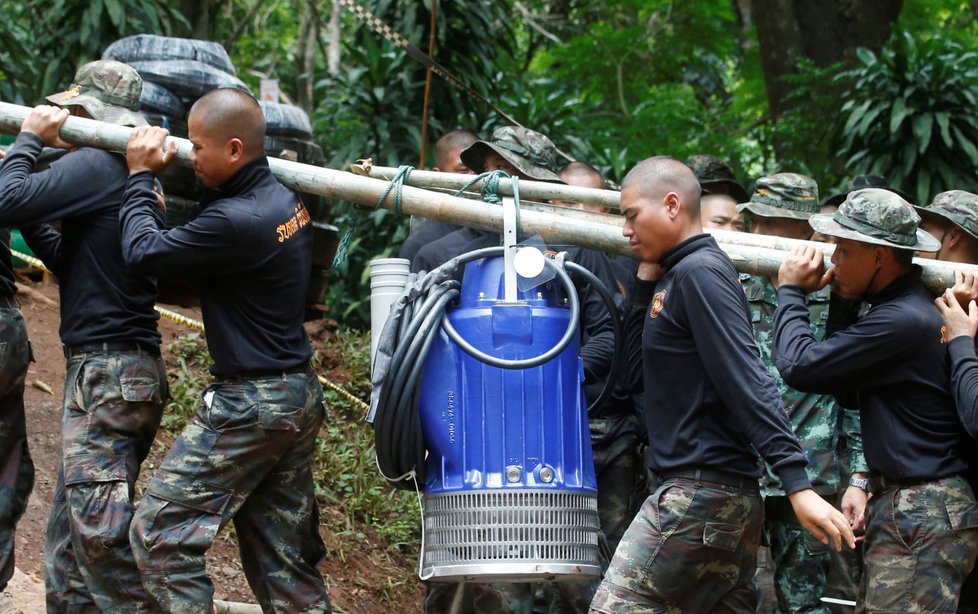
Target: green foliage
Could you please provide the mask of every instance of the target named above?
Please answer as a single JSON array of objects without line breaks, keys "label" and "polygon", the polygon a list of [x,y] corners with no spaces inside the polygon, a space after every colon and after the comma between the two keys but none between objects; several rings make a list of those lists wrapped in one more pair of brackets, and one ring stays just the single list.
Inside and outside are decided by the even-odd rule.
[{"label": "green foliage", "polygon": [[176,363],[176,371],[169,374],[170,400],[164,413],[161,426],[175,435],[180,433],[198,407],[200,395],[211,379],[208,369],[213,363],[206,346],[206,342],[200,333],[194,332],[175,339],[168,348],[169,357]]},{"label": "green foliage", "polygon": [[170,3],[163,0],[53,0],[49,2],[4,2],[4,19],[0,20],[0,37],[4,42],[0,55],[0,94],[5,100],[34,105],[48,94],[66,88],[80,65],[99,58],[104,48],[120,37],[142,32],[167,33],[174,27],[186,26],[186,20]]},{"label": "green foliage", "polygon": [[950,189],[975,190],[978,186],[978,118],[974,115],[978,100],[978,54],[940,36],[918,42],[909,32],[895,35],[878,56],[864,49],[859,50],[860,66],[846,73],[843,78],[851,81],[842,110],[842,119],[840,155],[845,157],[852,174],[873,173],[885,176],[926,204],[931,195]]},{"label": "green foliage", "polygon": [[[346,519],[346,525],[338,528],[357,538],[358,525],[371,527],[393,548],[415,552],[419,546],[420,520],[417,495],[395,490],[381,477],[376,465],[372,428],[363,419],[363,410],[327,387],[326,392],[328,418],[318,443],[320,452],[314,463],[317,495],[325,504],[342,510]],[[369,333],[352,331],[339,333],[331,345],[338,350],[349,372],[349,380],[342,383],[350,392],[364,400],[369,399],[370,389]]]}]

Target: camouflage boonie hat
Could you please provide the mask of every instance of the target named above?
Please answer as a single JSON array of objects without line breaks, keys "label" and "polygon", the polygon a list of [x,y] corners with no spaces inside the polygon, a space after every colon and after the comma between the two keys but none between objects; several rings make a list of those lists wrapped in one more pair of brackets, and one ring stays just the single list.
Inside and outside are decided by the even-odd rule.
[{"label": "camouflage boonie hat", "polygon": [[126,126],[140,126],[147,125],[146,120],[138,113],[140,96],[142,89],[142,81],[138,73],[131,67],[118,61],[100,60],[84,64],[76,73],[72,87],[65,91],[46,97],[49,102],[60,107],[79,106],[85,109],[92,118],[101,121]]},{"label": "camouflage boonie hat", "polygon": [[758,179],[753,193],[749,202],[742,203],[737,206],[737,212],[747,211],[757,216],[800,220],[808,220],[811,216],[820,212],[817,183],[811,178],[797,173],[780,173]]},{"label": "camouflage boonie hat", "polygon": [[744,187],[737,181],[731,168],[721,160],[711,155],[700,154],[691,156],[684,163],[692,169],[704,191],[708,193],[719,193],[710,189],[711,185],[720,184],[725,185],[729,194],[739,202],[745,202],[749,197]]},{"label": "camouflage boonie hat", "polygon": [[867,188],[851,192],[835,213],[814,215],[808,220],[814,230],[824,235],[895,248],[927,252],[937,252],[942,245],[930,234],[918,228],[920,217],[912,205],[895,193],[881,188]]},{"label": "camouflage boonie hat", "polygon": [[884,189],[896,193],[913,206],[915,200],[902,191],[888,185],[888,181],[884,176],[873,174],[866,175],[857,175],[848,183],[847,190],[831,196],[822,204],[826,206],[839,206],[846,198],[847,194],[853,191],[872,187]]},{"label": "camouflage boonie hat", "polygon": [[945,218],[961,228],[974,238],[978,239],[978,195],[960,190],[951,190],[936,195],[930,205],[926,207],[914,207],[924,219],[929,215]]},{"label": "camouflage boonie hat", "polygon": [[557,174],[557,148],[548,137],[538,132],[517,126],[505,126],[494,129],[490,142],[479,140],[461,152],[460,157],[467,167],[482,173],[485,169],[484,159],[490,149],[509,162],[524,176],[536,180],[563,183]]}]

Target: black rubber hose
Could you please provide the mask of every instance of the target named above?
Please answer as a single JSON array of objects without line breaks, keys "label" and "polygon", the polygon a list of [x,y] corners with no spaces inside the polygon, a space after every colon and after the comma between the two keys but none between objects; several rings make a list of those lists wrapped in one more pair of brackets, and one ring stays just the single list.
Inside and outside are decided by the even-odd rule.
[{"label": "black rubber hose", "polygon": [[619,378],[623,358],[622,345],[623,326],[613,297],[601,280],[586,268],[573,262],[565,261],[564,266],[574,273],[581,275],[597,292],[608,310],[612,323],[614,339],[614,349],[610,369],[601,392],[598,397],[588,408],[588,414],[593,415],[604,405],[614,392]]}]

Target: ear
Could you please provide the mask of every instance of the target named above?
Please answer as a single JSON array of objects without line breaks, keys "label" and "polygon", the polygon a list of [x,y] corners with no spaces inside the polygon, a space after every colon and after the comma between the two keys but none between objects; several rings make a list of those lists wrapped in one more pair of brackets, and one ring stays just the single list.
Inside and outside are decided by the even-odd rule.
[{"label": "ear", "polygon": [[240,139],[235,137],[229,140],[227,144],[227,150],[230,162],[237,162],[243,158],[245,152],[245,148],[243,143]]},{"label": "ear", "polygon": [[675,219],[683,208],[681,200],[678,194],[674,192],[668,192],[663,200],[663,205],[666,209],[668,215],[670,219]]},{"label": "ear", "polygon": [[962,229],[955,225],[950,228],[945,235],[948,246],[949,249],[953,248],[960,244],[964,238]]},{"label": "ear", "polygon": [[893,250],[887,247],[877,245],[874,248],[874,263],[877,268],[883,267],[889,262],[893,260],[894,254]]}]

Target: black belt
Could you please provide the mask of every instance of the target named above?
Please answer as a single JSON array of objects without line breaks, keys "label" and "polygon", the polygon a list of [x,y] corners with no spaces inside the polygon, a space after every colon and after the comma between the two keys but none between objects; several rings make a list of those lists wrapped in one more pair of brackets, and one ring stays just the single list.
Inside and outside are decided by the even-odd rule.
[{"label": "black belt", "polygon": [[148,353],[154,356],[159,356],[160,352],[158,347],[148,346],[132,341],[107,341],[70,345],[63,345],[63,352],[66,359],[70,359],[76,355],[92,353],[117,352],[127,352],[140,351]]},{"label": "black belt", "polygon": [[215,375],[216,379],[220,381],[224,381],[239,382],[259,379],[280,378],[284,378],[289,375],[306,373],[312,368],[307,360],[299,365],[280,369],[259,370],[243,371],[226,375]]},{"label": "black belt", "polygon": [[12,296],[0,296],[0,308],[13,309],[20,309],[19,302]]},{"label": "black belt", "polygon": [[704,468],[688,468],[684,469],[667,470],[661,473],[652,473],[653,477],[657,479],[660,484],[668,479],[689,479],[701,482],[706,482],[753,492],[759,492],[759,479],[714,469]]}]

